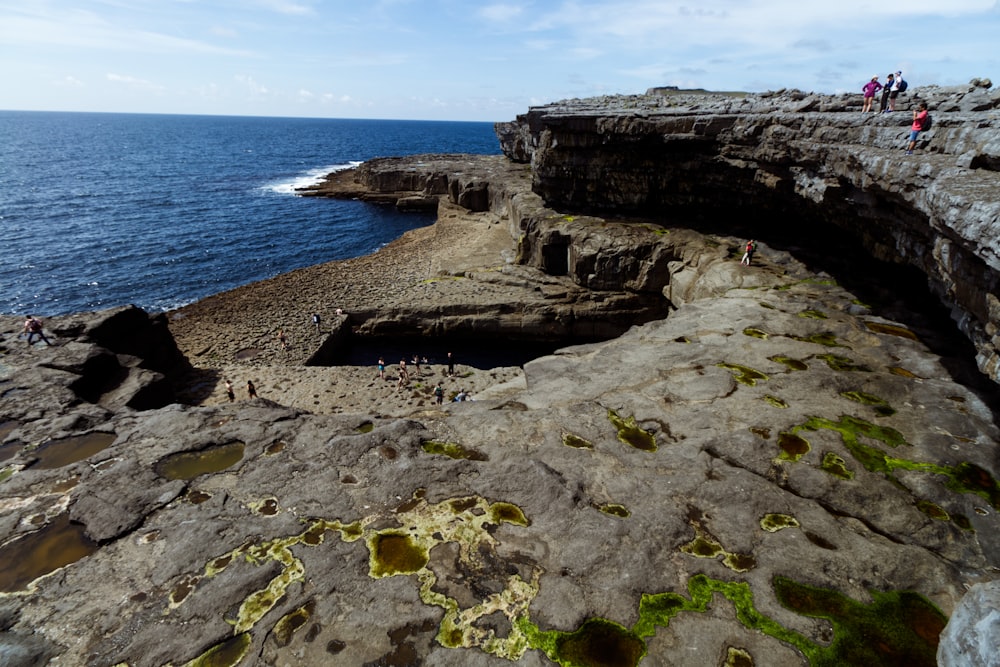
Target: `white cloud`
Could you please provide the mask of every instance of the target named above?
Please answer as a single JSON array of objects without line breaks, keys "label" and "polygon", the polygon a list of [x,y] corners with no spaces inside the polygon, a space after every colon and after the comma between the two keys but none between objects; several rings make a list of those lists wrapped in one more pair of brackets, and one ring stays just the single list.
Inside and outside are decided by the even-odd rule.
[{"label": "white cloud", "polygon": [[262,8],[285,15],[302,16],[306,16],[316,14],[312,6],[298,2],[287,0],[257,0],[256,5]]},{"label": "white cloud", "polygon": [[251,95],[256,97],[268,95],[270,92],[267,87],[259,83],[252,77],[248,75],[237,75],[233,78],[239,83],[244,85]]},{"label": "white cloud", "polygon": [[478,14],[483,18],[491,22],[506,23],[511,21],[519,17],[523,14],[524,10],[520,5],[504,4],[492,4],[479,9]]},{"label": "white cloud", "polygon": [[127,75],[122,75],[114,73],[106,73],[106,79],[111,82],[123,84],[133,89],[147,92],[151,92],[159,94],[166,90],[164,86],[156,84],[146,80]]},{"label": "white cloud", "polygon": [[54,82],[56,85],[71,88],[81,88],[85,86],[84,82],[71,75],[64,76],[65,77]]}]

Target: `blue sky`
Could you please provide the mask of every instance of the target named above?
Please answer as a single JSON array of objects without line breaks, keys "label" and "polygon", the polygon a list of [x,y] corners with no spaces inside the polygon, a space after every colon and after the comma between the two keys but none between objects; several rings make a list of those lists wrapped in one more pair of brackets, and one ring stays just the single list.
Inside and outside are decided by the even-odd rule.
[{"label": "blue sky", "polygon": [[871,76],[902,68],[911,85],[966,83],[972,77],[990,77],[1000,85],[1000,0],[843,0],[819,2],[804,0],[501,0],[0,0],[0,108],[9,109],[499,121],[510,120],[534,105],[575,97],[640,92],[660,84],[724,90],[764,91],[785,87],[824,92],[858,91]]}]

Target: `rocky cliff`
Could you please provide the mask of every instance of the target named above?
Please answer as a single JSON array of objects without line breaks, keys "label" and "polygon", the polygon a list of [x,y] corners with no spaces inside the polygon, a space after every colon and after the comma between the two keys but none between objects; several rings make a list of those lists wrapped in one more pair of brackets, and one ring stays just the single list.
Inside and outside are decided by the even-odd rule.
[{"label": "rocky cliff", "polygon": [[[505,155],[531,165],[532,189],[550,206],[566,210],[641,214],[685,219],[706,230],[726,228],[777,244],[788,241],[840,253],[843,247],[831,237],[847,237],[857,242],[858,252],[887,262],[918,268],[939,300],[953,310],[953,317],[977,348],[980,369],[995,380],[1000,379],[998,275],[1000,268],[1000,173],[1000,92],[989,90],[990,81],[975,80],[968,86],[951,88],[925,87],[904,93],[894,114],[860,114],[860,95],[826,96],[789,91],[759,95],[687,95],[679,92],[565,101],[532,109],[512,123],[498,123],[497,130]],[[921,135],[916,156],[904,155],[913,106],[927,102],[933,121],[932,129]],[[575,267],[571,253],[568,270],[582,278],[590,267]]]},{"label": "rocky cliff", "polygon": [[[908,284],[938,279],[877,249],[941,228],[935,247],[987,267],[989,252],[974,252],[921,208],[963,197],[963,180],[938,181],[934,140],[909,162],[888,147],[815,146],[825,131],[903,134],[895,118],[862,119],[848,101],[784,93],[739,99],[642,97],[569,102],[538,109],[499,130],[505,149],[515,157],[429,156],[376,160],[331,178],[313,194],[356,197],[413,208],[438,205],[438,221],[369,257],[317,266],[219,295],[154,318],[130,308],[51,320],[52,347],[24,344],[16,318],[0,318],[0,657],[3,664],[172,665],[889,665],[984,664],[998,635],[983,624],[1000,579],[997,387],[978,374],[973,317],[958,317],[965,338]],[[410,347],[467,337],[485,347],[523,347],[531,339],[582,341],[511,370],[460,364],[455,374],[435,359],[406,384],[374,377],[372,367],[307,366],[335,353],[348,326],[357,337],[409,334]],[[823,171],[852,152],[882,156],[884,170],[850,187]],[[776,155],[796,145],[796,135],[828,159],[801,173]],[[939,94],[991,132],[990,112],[962,109],[988,91]],[[254,377],[261,398],[226,400],[222,379]],[[748,103],[762,128],[741,144],[724,139],[754,114],[720,112]],[[884,218],[841,220],[826,209],[853,210],[883,197]],[[347,311],[319,332],[307,320],[318,302]],[[472,386],[476,401],[436,403],[432,388],[440,382],[450,394]],[[669,117],[693,129],[674,135],[639,132]],[[980,148],[963,173],[991,175],[989,149]],[[740,265],[740,247],[750,234],[762,242],[752,266]],[[283,324],[293,344],[285,351],[272,338]],[[934,131],[948,127],[942,108]],[[833,203],[835,190],[853,203]]]}]

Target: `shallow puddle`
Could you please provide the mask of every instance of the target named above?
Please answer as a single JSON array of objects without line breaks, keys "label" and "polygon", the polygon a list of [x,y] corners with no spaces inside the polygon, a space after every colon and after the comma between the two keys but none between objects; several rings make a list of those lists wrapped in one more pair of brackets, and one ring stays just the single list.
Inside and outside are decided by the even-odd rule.
[{"label": "shallow puddle", "polygon": [[12,541],[0,548],[0,592],[14,592],[26,589],[31,582],[60,568],[75,562],[95,552],[99,546],[85,535],[84,526],[70,522],[68,513],[64,513],[55,518],[47,527],[18,539]]},{"label": "shallow puddle", "polygon": [[38,459],[31,467],[35,469],[53,469],[72,464],[85,459],[105,449],[115,441],[116,437],[115,433],[93,432],[57,440],[48,441],[37,448],[32,455]]},{"label": "shallow puddle", "polygon": [[196,478],[200,475],[222,471],[236,464],[242,459],[245,446],[242,442],[235,441],[230,443],[195,452],[182,452],[168,456],[156,463],[155,468],[156,473],[165,478],[173,480],[188,480]]},{"label": "shallow puddle", "polygon": [[5,461],[15,456],[21,449],[24,445],[24,443],[18,440],[13,440],[13,441],[0,445],[0,462]]}]

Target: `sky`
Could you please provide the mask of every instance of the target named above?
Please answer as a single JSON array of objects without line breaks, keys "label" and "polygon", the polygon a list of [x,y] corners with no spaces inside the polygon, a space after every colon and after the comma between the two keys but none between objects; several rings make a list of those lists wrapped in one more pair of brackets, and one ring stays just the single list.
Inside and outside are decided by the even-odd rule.
[{"label": "sky", "polygon": [[507,121],[535,106],[570,98],[642,93],[652,86],[752,91],[790,88],[827,93],[856,92],[873,76],[901,69],[911,86],[965,84],[974,76],[1000,82],[1000,0],[503,0],[42,0],[0,0],[0,109],[388,119]]}]

